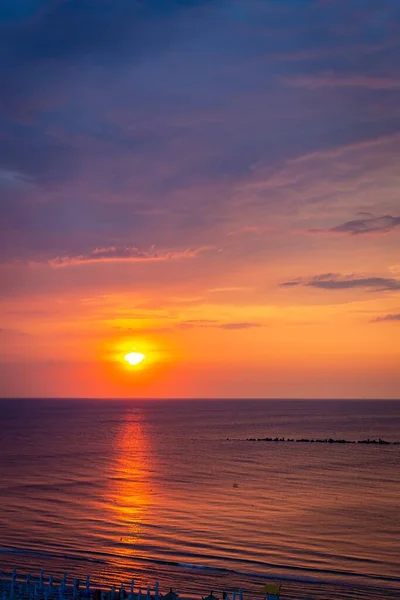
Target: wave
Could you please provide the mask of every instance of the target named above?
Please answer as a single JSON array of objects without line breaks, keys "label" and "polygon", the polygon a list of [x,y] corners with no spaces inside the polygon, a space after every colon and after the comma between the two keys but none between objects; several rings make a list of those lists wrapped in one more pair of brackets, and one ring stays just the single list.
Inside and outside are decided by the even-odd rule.
[{"label": "wave", "polygon": [[203,565],[199,565],[188,563],[177,563],[177,567],[178,566],[185,568],[193,569],[208,570],[226,570],[226,569],[214,567]]},{"label": "wave", "polygon": [[[400,583],[400,578],[388,576],[383,576],[358,573],[338,570],[322,569],[292,566],[288,567],[281,565],[262,563],[266,568],[275,569],[275,573],[263,573],[247,571],[243,571],[234,569],[187,563],[177,563],[164,561],[169,564],[191,569],[223,572],[235,574],[244,578],[268,579],[274,579],[278,578],[285,581],[302,582],[322,583],[333,582],[337,583],[337,579],[330,580],[329,576],[345,577],[378,581],[392,583]],[[300,571],[314,573],[317,575],[307,575],[301,576],[299,575],[278,573],[279,570]],[[255,562],[244,560],[240,562]]]},{"label": "wave", "polygon": [[108,561],[96,558],[81,555],[60,553],[47,551],[43,550],[36,550],[25,548],[8,548],[0,547],[0,554],[13,554],[30,556],[34,556],[52,559],[60,559],[83,562],[108,565]]},{"label": "wave", "polygon": [[[154,558],[146,556],[121,556],[125,561],[150,565],[156,565],[200,571],[204,571],[236,576],[246,579],[268,580],[279,579],[283,581],[303,583],[317,583],[322,584],[337,583],[338,579],[345,580],[372,581],[390,584],[400,584],[400,578],[332,569],[324,569],[301,566],[288,566],[251,560],[230,558],[226,560],[248,566],[262,567],[264,571],[242,570],[233,568],[158,558]],[[97,556],[89,556],[24,548],[0,547],[0,554],[13,554],[23,556],[35,556],[40,558],[65,560],[110,566],[112,560],[115,565],[115,559],[120,557],[114,553],[96,552]],[[198,558],[209,560],[217,560],[221,557],[206,555]]]}]

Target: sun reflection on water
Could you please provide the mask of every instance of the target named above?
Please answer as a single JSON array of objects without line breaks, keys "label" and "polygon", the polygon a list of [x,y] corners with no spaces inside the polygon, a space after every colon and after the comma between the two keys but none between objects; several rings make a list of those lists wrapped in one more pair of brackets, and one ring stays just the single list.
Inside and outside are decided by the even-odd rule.
[{"label": "sun reflection on water", "polygon": [[114,514],[114,518],[117,522],[121,534],[119,550],[122,554],[130,555],[135,551],[135,546],[139,541],[143,525],[147,522],[152,492],[150,478],[150,438],[148,434],[147,427],[143,412],[138,409],[127,414],[124,423],[122,423],[114,442],[115,454],[115,469],[111,480],[112,484],[110,491],[109,505]]}]

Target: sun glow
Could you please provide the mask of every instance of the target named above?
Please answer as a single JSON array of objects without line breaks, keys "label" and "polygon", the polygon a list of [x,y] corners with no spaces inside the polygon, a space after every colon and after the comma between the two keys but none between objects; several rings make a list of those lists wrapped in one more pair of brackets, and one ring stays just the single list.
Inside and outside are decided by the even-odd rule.
[{"label": "sun glow", "polygon": [[[130,385],[133,383],[132,376],[134,374],[135,385],[139,385],[139,381],[150,380],[159,374],[159,368],[163,369],[166,364],[171,364],[172,361],[170,348],[166,348],[163,344],[163,340],[157,339],[149,339],[143,336],[135,336],[135,338],[126,336],[104,341],[99,352],[99,360],[107,365],[112,369],[116,380],[123,381]],[[176,359],[175,353],[172,358]]]},{"label": "sun glow", "polygon": [[124,359],[129,365],[134,366],[139,365],[146,357],[145,355],[139,352],[128,352],[124,357]]}]

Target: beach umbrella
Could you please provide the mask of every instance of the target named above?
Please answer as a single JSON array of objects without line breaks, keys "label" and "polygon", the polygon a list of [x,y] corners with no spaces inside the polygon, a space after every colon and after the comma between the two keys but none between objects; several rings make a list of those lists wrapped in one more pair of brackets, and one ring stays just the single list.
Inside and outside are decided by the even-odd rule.
[{"label": "beach umbrella", "polygon": [[170,590],[166,595],[162,596],[162,599],[165,600],[177,600],[177,599],[179,596],[180,595],[174,592],[173,591],[171,587]]},{"label": "beach umbrella", "polygon": [[271,583],[266,583],[264,589],[265,589],[266,597],[267,600],[279,600],[281,584]]},{"label": "beach umbrella", "polygon": [[13,569],[12,574],[11,581],[10,590],[13,591],[15,583],[16,577],[16,569]]},{"label": "beach umbrella", "polygon": [[206,597],[202,599],[205,600],[218,600],[218,598],[212,594],[214,593],[212,592]]}]

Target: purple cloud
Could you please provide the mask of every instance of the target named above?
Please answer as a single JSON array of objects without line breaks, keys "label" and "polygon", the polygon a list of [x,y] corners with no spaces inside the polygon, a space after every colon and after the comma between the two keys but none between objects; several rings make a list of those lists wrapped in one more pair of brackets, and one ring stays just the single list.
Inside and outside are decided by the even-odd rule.
[{"label": "purple cloud", "polygon": [[202,252],[215,249],[211,247],[201,247],[193,249],[189,248],[181,250],[164,250],[153,247],[148,250],[142,250],[136,247],[116,247],[96,248],[85,254],[66,256],[59,256],[48,261],[51,266],[56,267],[62,267],[101,262],[115,262],[126,261],[133,262],[162,261],[177,260],[195,258]]},{"label": "purple cloud", "polygon": [[303,286],[326,290],[340,290],[355,289],[359,288],[364,289],[369,289],[375,291],[396,291],[400,290],[400,280],[394,278],[374,277],[354,277],[356,276],[345,277],[335,274],[329,273],[315,276],[310,279],[298,279],[281,283],[281,287],[288,287]]},{"label": "purple cloud", "polygon": [[311,89],[326,88],[364,88],[374,90],[400,90],[400,78],[394,77],[386,77],[370,76],[353,74],[348,76],[344,75],[340,76],[319,74],[314,76],[302,76],[283,79],[286,84],[295,87],[303,87]]},{"label": "purple cloud", "polygon": [[259,323],[255,322],[233,322],[229,323],[225,323],[220,325],[221,330],[222,329],[229,330],[234,330],[249,329],[263,326]]},{"label": "purple cloud", "polygon": [[400,313],[395,313],[397,314],[388,314],[384,316],[378,317],[372,321],[375,322],[400,322]]},{"label": "purple cloud", "polygon": [[340,233],[347,233],[354,235],[373,233],[386,233],[400,226],[400,217],[396,217],[389,215],[385,215],[381,217],[370,217],[348,221],[340,225],[333,227],[328,231]]}]

